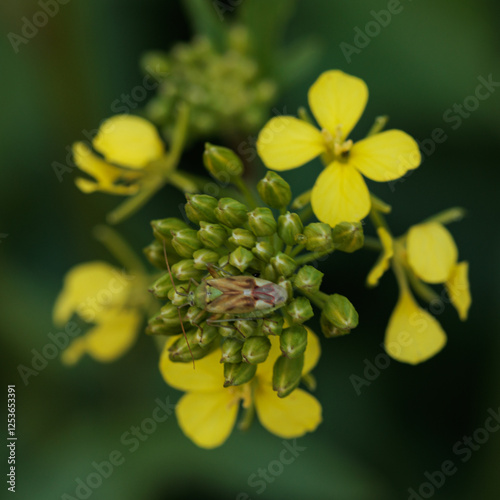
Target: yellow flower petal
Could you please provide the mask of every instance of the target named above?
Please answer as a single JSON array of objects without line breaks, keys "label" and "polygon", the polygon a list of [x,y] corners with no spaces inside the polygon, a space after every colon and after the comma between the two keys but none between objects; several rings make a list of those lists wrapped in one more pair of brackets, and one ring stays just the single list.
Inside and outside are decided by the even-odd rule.
[{"label": "yellow flower petal", "polygon": [[430,358],[440,351],[446,343],[446,335],[439,323],[434,317],[419,307],[409,290],[402,290],[397,304],[390,319],[385,338],[385,349],[390,356],[402,362],[413,364],[417,364]]},{"label": "yellow flower petal", "polygon": [[142,169],[152,161],[161,157],[164,152],[163,144],[157,131],[153,124],[146,120],[140,117],[131,115],[117,115],[105,121],[100,127],[97,135],[93,141],[93,145],[97,151],[103,154],[106,160],[129,168]]},{"label": "yellow flower petal", "polygon": [[236,420],[239,404],[233,398],[232,392],[227,389],[205,393],[196,392],[185,394],[179,401],[176,407],[176,413],[180,427],[185,434],[197,445],[203,448],[211,449],[223,444],[229,436],[234,426]]},{"label": "yellow flower petal", "polygon": [[130,285],[130,277],[118,269],[104,262],[94,261],[75,266],[65,276],[63,289],[56,300],[53,312],[53,322],[59,326],[68,321],[75,312],[86,322],[98,321],[109,309],[123,306],[128,297]]},{"label": "yellow flower petal", "polygon": [[459,263],[454,267],[450,276],[445,285],[453,305],[459,314],[459,318],[464,322],[467,318],[469,309],[472,301],[470,291],[468,276],[469,263],[465,261],[464,262]]},{"label": "yellow flower petal", "polygon": [[315,430],[322,420],[322,409],[320,403],[312,396],[301,389],[297,389],[288,396],[282,399],[277,397],[271,386],[266,384],[259,384],[255,392],[255,404],[257,414],[262,425],[269,431],[276,435],[286,439],[298,437]]},{"label": "yellow flower petal", "polygon": [[316,365],[321,355],[321,348],[319,339],[317,335],[310,329],[306,327],[308,333],[307,346],[304,358],[304,362],[303,373],[304,375],[310,372]]},{"label": "yellow flower petal", "polygon": [[367,276],[367,285],[372,287],[377,285],[379,280],[389,267],[390,262],[394,254],[392,238],[386,229],[382,227],[376,229],[382,244],[383,250],[376,263]]},{"label": "yellow flower petal", "polygon": [[313,210],[317,218],[333,227],[339,223],[345,221],[353,222],[359,221],[368,215],[371,205],[369,191],[360,173],[354,168],[348,165],[335,162],[324,169],[316,181],[312,191],[311,200]]},{"label": "yellow flower petal", "polygon": [[314,127],[306,122],[293,117],[285,116],[273,118],[266,124],[259,134],[257,142],[257,151],[262,160],[267,167],[276,170],[287,170],[299,167],[321,154],[326,149],[322,134]]},{"label": "yellow flower petal", "polygon": [[421,160],[421,155],[417,144],[414,139],[404,132],[397,130],[390,130],[372,136],[355,143],[350,150],[349,163],[356,167],[363,175],[372,180],[380,182],[384,182],[394,180],[400,178],[409,170],[417,168],[420,164]]},{"label": "yellow flower petal", "polygon": [[142,315],[134,310],[117,309],[107,312],[101,323],[92,328],[82,336],[73,341],[63,354],[63,361],[67,364],[75,364],[86,353],[101,362],[107,362],[112,361],[118,358],[128,351],[136,339]]},{"label": "yellow flower petal", "polygon": [[128,186],[122,185],[112,185],[108,186],[94,182],[84,178],[76,178],[75,181],[76,186],[85,194],[92,193],[97,191],[104,192],[109,194],[124,195],[129,195],[136,194],[140,187],[136,184]]},{"label": "yellow flower petal", "polygon": [[360,118],[365,108],[368,98],[368,88],[363,80],[338,70],[323,72],[309,90],[308,97],[310,108],[321,128],[328,130],[332,136],[336,137],[338,127],[341,127],[341,137],[344,141]]},{"label": "yellow flower petal", "polygon": [[168,348],[171,344],[167,342],[161,355],[160,360],[160,370],[165,381],[169,385],[179,390],[186,391],[211,392],[223,390],[224,379],[223,372],[223,365],[219,362],[221,354],[220,350],[216,350],[203,358],[195,362],[195,369],[191,362],[185,363],[174,362],[170,361]]},{"label": "yellow flower petal", "polygon": [[408,261],[413,270],[419,278],[429,283],[442,283],[448,280],[452,271],[456,264],[458,255],[458,251],[454,241],[451,235],[443,225],[435,222],[431,222],[413,226],[409,229],[407,240],[407,249]]}]

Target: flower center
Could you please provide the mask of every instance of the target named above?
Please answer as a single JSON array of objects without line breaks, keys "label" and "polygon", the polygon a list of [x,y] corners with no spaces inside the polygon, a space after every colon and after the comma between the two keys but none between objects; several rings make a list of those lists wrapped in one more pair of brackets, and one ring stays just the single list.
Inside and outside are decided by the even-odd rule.
[{"label": "flower center", "polygon": [[343,141],[342,137],[343,137],[341,124],[336,129],[335,137],[327,130],[325,129],[321,130],[327,150],[326,157],[327,164],[334,160],[345,164],[348,161],[350,150],[353,144],[352,140]]}]

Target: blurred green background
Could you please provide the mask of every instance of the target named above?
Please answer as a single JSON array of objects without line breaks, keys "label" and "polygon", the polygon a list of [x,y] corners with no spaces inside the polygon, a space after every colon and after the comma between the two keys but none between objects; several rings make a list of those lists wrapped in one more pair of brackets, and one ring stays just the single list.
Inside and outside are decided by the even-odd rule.
[{"label": "blurred green background", "polygon": [[[278,458],[284,446],[281,439],[264,431],[257,422],[247,435],[235,431],[225,445],[213,451],[199,450],[181,432],[171,417],[133,452],[121,442],[121,435],[151,416],[156,398],[176,400],[179,394],[165,385],[157,368],[158,355],[151,339],[141,336],[134,349],[114,364],[99,364],[88,358],[68,370],[55,358],[25,386],[18,373],[19,364],[30,366],[34,350],[42,349],[52,331],[51,310],[66,271],[77,263],[98,259],[113,261],[105,249],[91,237],[91,230],[117,202],[116,198],[98,194],[87,196],[75,189],[73,172],[58,182],[51,165],[55,160],[64,164],[68,146],[112,114],[110,103],[142,82],[137,60],[146,49],[168,49],[177,41],[190,39],[192,31],[181,1],[70,1],[16,53],[6,35],[20,32],[24,16],[31,18],[41,7],[34,1],[4,0],[1,7],[0,94],[2,100],[0,191],[0,254],[2,265],[0,316],[2,336],[1,369],[5,384],[17,384],[17,494],[24,499],[76,498],[77,478],[84,480],[93,470],[92,462],[106,460],[117,449],[126,460],[91,493],[90,499],[157,500],[182,498],[233,499],[263,498],[363,500],[409,498],[408,488],[418,489],[449,458],[458,468],[441,486],[421,490],[422,498],[500,498],[500,432],[491,433],[465,463],[453,450],[454,444],[484,425],[489,409],[500,411],[499,281],[498,250],[500,243],[497,227],[499,182],[500,94],[499,87],[458,125],[444,117],[447,110],[474,94],[480,76],[500,81],[499,5],[492,0],[459,0],[448,2],[400,0],[401,11],[348,62],[340,44],[354,44],[355,28],[363,29],[376,13],[397,1],[298,1],[284,32],[284,46],[308,43],[312,50],[301,74],[288,84],[275,105],[292,113],[306,102],[306,91],[322,70],[338,68],[365,79],[370,89],[370,100],[359,130],[366,130],[375,115],[390,114],[390,126],[403,129],[422,142],[438,127],[448,135],[414,174],[393,186],[370,186],[395,209],[389,220],[396,233],[449,206],[462,205],[469,211],[464,221],[449,226],[460,249],[460,260],[469,260],[473,301],[468,322],[462,324],[449,306],[438,318],[450,338],[444,351],[416,368],[394,362],[357,395],[349,377],[360,376],[381,351],[385,325],[398,297],[394,279],[389,273],[376,290],[366,290],[363,281],[376,256],[363,250],[349,257],[336,255],[323,264],[328,272],[324,291],[346,294],[355,304],[362,320],[351,336],[322,342],[324,356],[315,372],[318,382],[317,396],[324,406],[324,422],[317,431],[296,441],[305,450],[261,491],[249,478]],[[138,251],[152,240],[148,220],[175,214],[183,196],[168,186],[141,212],[119,227]],[[321,168],[316,165],[285,174],[298,194]],[[201,144],[195,144],[182,165],[201,175]],[[256,0],[232,1],[235,11]],[[260,1],[265,26],[267,4]],[[230,12],[219,22],[230,22]]]}]

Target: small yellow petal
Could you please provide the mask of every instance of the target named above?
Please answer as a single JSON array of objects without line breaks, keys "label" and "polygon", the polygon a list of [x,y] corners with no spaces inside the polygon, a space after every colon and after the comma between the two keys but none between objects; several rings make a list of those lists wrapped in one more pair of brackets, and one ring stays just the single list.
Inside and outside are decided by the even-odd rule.
[{"label": "small yellow petal", "polygon": [[69,346],[63,351],[61,355],[61,359],[63,363],[69,366],[76,364],[86,352],[85,340],[83,336],[73,340]]},{"label": "small yellow petal", "polygon": [[160,370],[163,377],[167,384],[179,390],[186,391],[211,392],[223,389],[224,380],[223,371],[223,365],[219,362],[221,354],[219,350],[214,351],[203,358],[195,362],[195,369],[191,362],[186,363],[172,362],[169,358],[169,353],[168,349],[171,343],[167,342],[160,357]]},{"label": "small yellow petal", "polygon": [[286,439],[299,437],[303,435],[307,432],[313,432],[322,421],[322,409],[320,403],[312,396],[308,393],[300,389],[297,389],[285,398],[278,398],[276,392],[273,391],[271,386],[266,384],[259,384],[255,392],[255,405],[257,414],[261,423],[269,432]]},{"label": "small yellow petal", "polygon": [[187,437],[200,447],[209,449],[217,447],[223,444],[229,436],[234,426],[236,419],[239,405],[237,401],[235,402],[231,392],[227,389],[222,389],[218,391],[205,393],[198,392],[194,392],[186,394],[180,399],[176,407],[176,413],[180,427]]},{"label": "small yellow petal", "polygon": [[285,116],[273,118],[266,124],[259,134],[257,142],[257,151],[262,160],[267,167],[276,170],[287,170],[299,167],[303,165],[319,155],[325,150],[325,146],[322,134],[314,127],[308,123],[293,117]]},{"label": "small yellow petal", "polygon": [[304,358],[304,362],[303,373],[304,375],[310,372],[316,365],[321,355],[321,348],[319,339],[317,335],[310,329],[306,327],[308,334],[307,342],[307,346]]},{"label": "small yellow petal", "polygon": [[469,309],[472,301],[470,291],[468,275],[469,266],[468,262],[464,261],[457,264],[454,268],[449,278],[445,284],[447,290],[453,305],[459,314],[459,318],[464,322],[467,318]]},{"label": "small yellow petal", "polygon": [[76,186],[85,194],[92,193],[97,191],[117,195],[130,195],[135,194],[139,189],[139,185],[135,184],[129,186],[121,185],[106,185],[97,183],[84,178],[76,178],[75,181]]},{"label": "small yellow petal", "polygon": [[372,180],[380,182],[385,182],[397,179],[403,176],[409,170],[417,168],[420,165],[421,159],[419,148],[414,139],[404,132],[397,130],[390,130],[372,136],[355,143],[350,150],[349,163],[356,167],[363,175]]},{"label": "small yellow petal", "polygon": [[345,221],[353,222],[359,221],[368,215],[371,205],[369,191],[360,173],[354,168],[348,165],[335,162],[324,169],[318,178],[313,188],[311,198],[312,208],[317,218],[333,227],[339,223]]},{"label": "small yellow petal", "polygon": [[373,287],[377,285],[379,280],[389,267],[390,262],[394,254],[393,245],[393,241],[390,235],[386,229],[381,227],[376,229],[382,244],[383,250],[374,266],[368,275],[367,280],[367,285]]},{"label": "small yellow petal", "polygon": [[409,290],[402,290],[399,299],[390,319],[385,338],[385,349],[391,357],[405,363],[417,364],[430,358],[439,352],[446,343],[446,335],[437,320],[423,309],[419,307]]},{"label": "small yellow petal", "polygon": [[419,278],[429,283],[442,283],[448,280],[452,271],[456,264],[458,255],[458,251],[452,236],[446,228],[441,224],[433,222],[413,226],[409,229],[407,240],[407,249],[408,261],[413,270]]},{"label": "small yellow petal", "polygon": [[338,127],[341,127],[341,137],[344,141],[360,118],[365,108],[368,98],[368,88],[363,80],[338,70],[323,72],[309,90],[308,98],[311,111],[322,128],[328,130],[332,136],[336,137]]},{"label": "small yellow petal", "polygon": [[141,169],[148,165],[150,162],[159,158],[164,154],[164,146],[156,129],[152,123],[140,117],[131,115],[117,115],[105,121],[100,127],[97,135],[93,141],[93,146],[104,156],[107,161],[130,168]]}]

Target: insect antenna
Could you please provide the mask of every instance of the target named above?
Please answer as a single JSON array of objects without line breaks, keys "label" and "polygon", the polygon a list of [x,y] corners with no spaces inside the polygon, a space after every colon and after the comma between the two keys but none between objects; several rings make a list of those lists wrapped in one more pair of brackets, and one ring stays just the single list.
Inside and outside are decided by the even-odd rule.
[{"label": "insect antenna", "polygon": [[[169,275],[171,279],[174,290],[177,294],[183,296],[187,296],[187,294],[183,294],[178,292],[175,285],[169,264],[167,255],[166,248],[165,240],[163,240],[163,247],[164,255]],[[193,364],[193,369],[195,369],[195,363],[194,356],[191,349],[184,327],[182,318],[180,310],[180,307],[177,307],[182,330],[185,340],[192,358]]]}]

